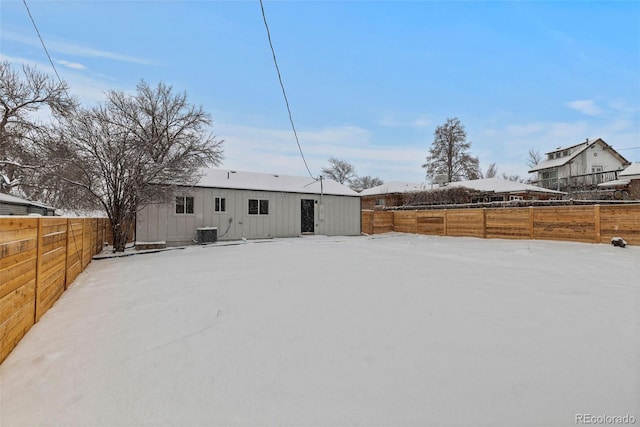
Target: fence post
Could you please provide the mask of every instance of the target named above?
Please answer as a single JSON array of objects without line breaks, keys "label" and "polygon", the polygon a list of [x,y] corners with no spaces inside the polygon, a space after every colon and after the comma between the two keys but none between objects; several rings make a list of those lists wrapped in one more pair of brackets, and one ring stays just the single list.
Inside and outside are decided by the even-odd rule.
[{"label": "fence post", "polygon": [[486,239],[487,237],[486,217],[486,213],[487,209],[486,208],[482,208],[482,222],[483,220],[482,229],[482,237]]},{"label": "fence post", "polygon": [[601,221],[600,206],[601,205],[597,204],[594,207],[594,214],[595,236],[595,243],[601,243]]},{"label": "fence post", "polygon": [[443,230],[443,236],[447,236],[447,209],[444,209],[444,213]]},{"label": "fence post", "polygon": [[70,222],[71,220],[68,218],[66,222],[67,224],[67,230],[65,250],[65,265],[64,278],[64,282],[65,292],[68,288],[68,284],[67,282],[68,278],[67,276],[69,264],[69,259],[70,239],[70,235],[72,231],[71,229]]},{"label": "fence post", "polygon": [[90,249],[85,247],[85,236],[87,224],[87,220],[86,218],[82,218],[82,225],[81,238],[82,246],[81,259],[80,263],[81,267],[80,272],[84,271],[85,267],[86,267],[85,262],[85,251]]},{"label": "fence post", "polygon": [[43,227],[42,218],[37,218],[37,237],[36,260],[36,278],[35,282],[34,305],[34,324],[38,321],[39,317],[39,289],[41,284],[42,266]]},{"label": "fence post", "polygon": [[532,240],[534,239],[534,208],[533,206],[529,206],[529,230],[528,228],[529,235],[529,239]]}]

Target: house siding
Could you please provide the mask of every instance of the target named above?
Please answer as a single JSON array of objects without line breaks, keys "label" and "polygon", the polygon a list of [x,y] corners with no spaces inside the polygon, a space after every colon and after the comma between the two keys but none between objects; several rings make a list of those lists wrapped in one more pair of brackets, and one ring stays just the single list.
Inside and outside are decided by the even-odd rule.
[{"label": "house siding", "polygon": [[[175,214],[175,203],[154,204],[146,206],[137,214],[136,233],[136,241],[164,241],[170,246],[183,245],[193,243],[199,227],[218,227],[218,240],[237,240],[243,238],[251,239],[281,237],[293,237],[301,234],[301,199],[311,199],[316,201],[314,210],[315,234],[328,235],[358,235],[360,231],[360,197],[261,191],[194,187],[178,191],[176,195],[194,197],[194,214]],[[248,215],[248,199],[269,200],[269,215]],[[214,212],[215,197],[226,198],[226,212]]]},{"label": "house siding", "polygon": [[0,203],[0,215],[27,215],[28,213],[27,206],[10,204],[4,203]]}]

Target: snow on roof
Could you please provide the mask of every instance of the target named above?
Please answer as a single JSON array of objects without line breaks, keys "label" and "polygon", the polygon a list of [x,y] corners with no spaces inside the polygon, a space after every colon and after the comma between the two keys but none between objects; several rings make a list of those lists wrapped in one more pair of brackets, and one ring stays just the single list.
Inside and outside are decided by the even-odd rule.
[{"label": "snow on roof", "polygon": [[566,150],[572,149],[580,146],[586,144],[588,144],[593,143],[602,138],[587,138],[586,141],[583,141],[579,143],[568,146],[560,147],[559,147],[544,154],[548,154]]},{"label": "snow on roof", "polygon": [[401,193],[424,190],[426,189],[425,184],[415,183],[410,182],[392,181],[393,182],[386,183],[364,190],[359,193],[360,196],[367,196],[383,194],[397,193]]},{"label": "snow on roof", "polygon": [[640,178],[640,163],[633,163],[620,173],[618,175],[620,178],[625,177],[629,177]]},{"label": "snow on roof", "polygon": [[531,185],[493,177],[495,178],[491,178],[453,182],[446,184],[446,187],[462,187],[479,191],[492,191],[498,193],[537,192],[559,194],[566,194],[566,193],[554,190],[547,189]]},{"label": "snow on roof", "polygon": [[547,154],[572,148],[584,145],[569,155],[555,159],[547,160],[542,161],[529,170],[529,173],[535,172],[540,170],[552,168],[561,166],[567,163],[576,157],[590,146],[594,144],[599,138],[596,140],[592,140],[588,143],[584,143],[575,145],[570,147],[563,148],[546,153]]},{"label": "snow on roof", "polygon": [[597,184],[597,187],[604,188],[623,186],[629,185],[630,181],[629,179],[617,179],[619,180],[614,180],[605,182],[603,183]]},{"label": "snow on roof", "polygon": [[203,175],[196,186],[201,187],[236,189],[271,191],[311,194],[321,194],[351,196],[358,196],[357,192],[333,180],[325,178],[322,181],[322,189],[320,180],[316,180],[309,177],[304,177],[262,173],[226,170],[214,168],[202,170]]},{"label": "snow on roof", "polygon": [[48,205],[42,203],[29,200],[6,194],[0,193],[0,202],[9,204],[18,205],[35,206],[54,210],[54,208]]}]

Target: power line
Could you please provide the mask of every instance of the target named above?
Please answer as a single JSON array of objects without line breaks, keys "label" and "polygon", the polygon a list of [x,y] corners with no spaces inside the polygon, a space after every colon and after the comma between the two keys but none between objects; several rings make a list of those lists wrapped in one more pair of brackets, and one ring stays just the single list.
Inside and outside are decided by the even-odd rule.
[{"label": "power line", "polygon": [[23,0],[24,5],[27,11],[32,23],[35,30],[40,40],[45,52],[54,71],[58,79],[61,84],[64,84],[59,74],[46,47],[42,37],[37,27],[34,19],[26,2],[26,0]]},{"label": "power line", "polygon": [[308,166],[301,147],[292,116],[292,115],[288,100],[277,61],[275,51],[273,46],[269,29],[263,5],[263,1],[260,0],[260,4],[263,18],[273,58],[274,63],[284,98],[289,118],[291,125],[295,138],[297,144],[303,161],[308,173],[312,179],[316,179],[311,172]]},{"label": "power line", "polygon": [[640,149],[640,146],[636,146],[638,147],[634,147],[620,148],[615,149],[619,151],[621,150],[625,150]]}]

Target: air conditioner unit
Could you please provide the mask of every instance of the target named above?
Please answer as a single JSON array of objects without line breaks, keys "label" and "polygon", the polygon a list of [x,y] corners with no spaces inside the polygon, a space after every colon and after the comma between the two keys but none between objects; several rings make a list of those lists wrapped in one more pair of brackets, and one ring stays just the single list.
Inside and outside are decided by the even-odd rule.
[{"label": "air conditioner unit", "polygon": [[202,227],[197,229],[197,240],[199,244],[213,243],[217,241],[217,227]]}]

